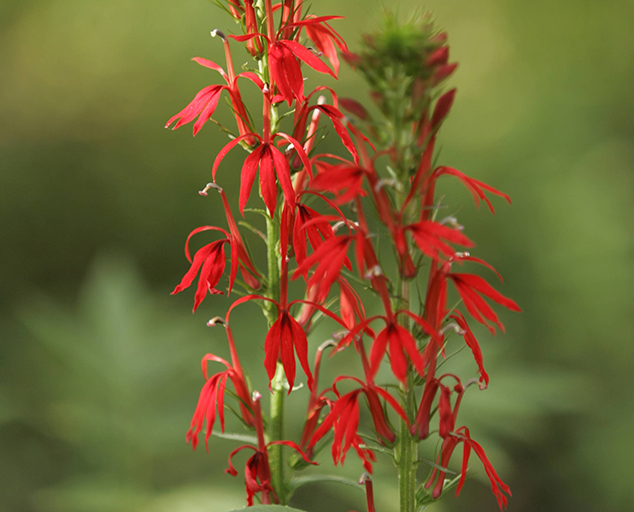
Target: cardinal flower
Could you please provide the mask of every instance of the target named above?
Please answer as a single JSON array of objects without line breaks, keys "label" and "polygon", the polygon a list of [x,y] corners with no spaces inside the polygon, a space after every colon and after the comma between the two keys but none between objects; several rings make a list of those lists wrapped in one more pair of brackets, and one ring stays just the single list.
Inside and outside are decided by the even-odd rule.
[{"label": "cardinal flower", "polygon": [[[396,436],[389,426],[382,406],[379,397],[384,398],[389,405],[407,422],[407,417],[401,406],[397,402],[388,392],[371,383],[367,384],[357,378],[345,376],[341,376],[336,378],[332,389],[337,396],[337,400],[331,405],[331,410],[325,418],[310,440],[309,447],[313,446],[333,428],[334,436],[331,450],[334,464],[344,463],[348,450],[353,447],[358,436],[357,430],[359,423],[359,405],[358,401],[361,394],[365,394],[368,401],[376,432],[386,442],[391,443],[395,441]],[[342,396],[337,391],[336,384],[345,379],[352,380],[363,386]],[[371,464],[367,470],[371,473]],[[360,457],[366,462],[365,457]]]},{"label": "cardinal flower", "polygon": [[[264,364],[270,382],[274,377],[278,360],[282,363],[289,386],[289,395],[292,390],[295,382],[296,370],[295,353],[307,377],[307,385],[311,391],[313,387],[313,377],[308,362],[308,353],[306,332],[289,311],[290,306],[299,303],[305,304],[309,301],[295,300],[287,303],[286,294],[286,284],[282,283],[281,301],[279,302],[264,296],[252,294],[240,298],[231,305],[227,317],[235,307],[245,302],[257,299],[273,303],[277,308],[278,314],[277,318],[268,331],[265,341],[265,357]],[[342,325],[342,321],[328,310],[317,304],[310,304],[315,308]]]},{"label": "cardinal flower", "polygon": [[[196,292],[193,311],[194,313],[208,292],[212,294],[219,294],[223,293],[215,288],[219,281],[225,269],[225,257],[223,249],[225,244],[229,242],[228,233],[222,229],[211,226],[204,226],[191,232],[187,240],[186,247],[186,255],[191,263],[190,269],[184,276],[181,281],[172,292],[172,294],[177,294],[190,286],[200,270],[200,275]],[[217,230],[223,232],[227,237],[204,246],[196,252],[193,261],[189,253],[189,240],[195,234],[205,230]]]},{"label": "cardinal flower", "polygon": [[368,327],[368,324],[378,319],[384,320],[386,325],[375,337],[369,357],[369,377],[374,378],[388,349],[389,349],[391,370],[397,379],[405,384],[407,375],[408,361],[411,362],[421,376],[425,374],[425,368],[429,362],[419,351],[416,341],[410,332],[398,323],[398,316],[405,315],[409,317],[417,323],[425,333],[431,336],[431,340],[438,340],[439,335],[428,322],[409,311],[402,310],[388,316],[373,316],[359,323],[344,336],[339,343],[338,348],[340,349],[346,346]]},{"label": "cardinal flower", "polygon": [[482,446],[471,438],[469,429],[463,426],[454,433],[448,436],[444,439],[439,457],[437,462],[438,466],[434,468],[425,486],[428,489],[433,486],[432,496],[435,500],[441,496],[445,480],[446,471],[443,468],[447,468],[452,454],[459,443],[463,443],[463,455],[460,479],[456,489],[456,495],[458,496],[465,481],[471,450],[473,450],[481,461],[491,484],[492,490],[497,500],[500,510],[503,511],[507,505],[507,495],[511,496],[511,490],[500,478],[486,455]]},{"label": "cardinal flower", "polygon": [[[219,31],[214,31],[211,35],[219,35],[222,39],[225,51],[227,66],[227,72],[214,62],[200,57],[193,58],[194,61],[203,66],[218,72],[225,81],[227,85],[213,85],[202,89],[184,109],[169,119],[165,127],[169,127],[176,120],[173,130],[198,118],[193,128],[194,137],[202,127],[212,116],[217,106],[220,95],[224,89],[228,92],[234,111],[240,135],[245,135],[251,131],[248,126],[248,116],[237,82],[237,78],[244,77],[250,79],[259,86],[263,83],[253,72],[245,72],[236,76],[234,70],[229,46],[226,37]],[[251,145],[255,140],[250,136],[247,143]]]},{"label": "cardinal flower", "polygon": [[[238,363],[236,367],[232,366],[225,360],[212,354],[206,354],[201,361],[203,375],[206,381],[201,391],[198,403],[192,419],[190,428],[186,435],[186,441],[192,443],[192,448],[196,449],[198,442],[198,434],[202,429],[204,420],[207,424],[205,438],[205,443],[208,452],[208,440],[212,432],[216,417],[216,409],[219,418],[222,432],[224,432],[224,397],[227,380],[231,380],[237,395],[240,399],[243,416],[246,423],[253,424],[253,418],[250,411],[246,408],[251,402],[248,394],[246,382]],[[208,378],[207,361],[221,362],[227,369]]]}]

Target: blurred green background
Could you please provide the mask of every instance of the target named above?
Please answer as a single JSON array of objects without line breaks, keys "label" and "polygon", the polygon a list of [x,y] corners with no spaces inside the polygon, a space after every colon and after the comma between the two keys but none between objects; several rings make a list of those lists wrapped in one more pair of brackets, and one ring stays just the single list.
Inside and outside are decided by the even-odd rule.
[{"label": "blurred green background", "polygon": [[[227,310],[227,297],[209,297],[195,316],[191,317],[192,293],[168,297],[188,267],[181,250],[187,233],[196,226],[223,222],[219,201],[196,194],[209,179],[212,159],[226,140],[211,123],[193,140],[189,126],[175,132],[162,129],[167,119],[184,107],[198,89],[218,81],[217,75],[188,61],[196,55],[223,62],[220,42],[209,37],[210,29],[234,30],[233,21],[206,0],[156,1],[4,0],[0,1],[0,231],[2,235],[0,283],[0,510],[8,512],[220,512],[243,504],[243,479],[223,475],[226,456],[235,443],[212,438],[210,456],[202,448],[194,453],[183,442],[202,382],[198,359],[208,351],[227,356],[223,333],[206,327],[205,320]],[[514,491],[509,509],[518,512],[634,511],[631,463],[634,457],[633,345],[634,93],[634,4],[631,0],[587,1],[430,0],[422,6],[407,0],[397,4],[401,16],[429,9],[449,34],[453,60],[461,64],[451,84],[458,87],[457,101],[441,135],[441,160],[512,195],[513,207],[498,200],[496,217],[483,208],[474,212],[468,194],[459,187],[448,189],[471,238],[479,242],[477,254],[497,267],[507,282],[500,290],[524,307],[521,315],[500,312],[509,334],[480,338],[492,381],[489,390],[467,398],[461,416]],[[382,10],[381,2],[320,0],[313,3],[316,14],[340,14],[347,18],[333,23],[354,50],[363,31],[376,29]],[[333,484],[313,484],[298,491],[294,504],[315,512],[365,510],[361,493]],[[479,465],[477,474],[457,500],[450,496],[434,508],[440,512],[497,510]],[[263,319],[237,325],[238,345],[258,389],[266,390],[260,365]],[[377,510],[395,511],[394,473],[387,460],[377,466]],[[240,155],[237,150],[218,175],[235,202]],[[339,95],[359,97],[360,79],[342,66]],[[290,435],[298,435],[305,396],[291,397]],[[342,474],[357,478],[361,467],[352,454]],[[331,373],[348,364],[345,358],[331,363]],[[235,46],[236,62],[246,61],[246,52]],[[217,117],[230,123],[226,108]],[[255,313],[246,305],[242,319]],[[331,497],[319,507],[316,498]]]}]

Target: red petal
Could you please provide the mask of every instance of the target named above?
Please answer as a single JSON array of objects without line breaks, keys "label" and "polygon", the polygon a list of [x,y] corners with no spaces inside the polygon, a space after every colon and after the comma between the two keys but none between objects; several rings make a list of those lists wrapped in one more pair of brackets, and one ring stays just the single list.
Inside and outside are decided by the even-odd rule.
[{"label": "red petal", "polygon": [[277,362],[280,351],[281,325],[281,317],[274,322],[268,332],[265,341],[265,357],[264,364],[269,378],[269,382],[272,380],[275,374]]},{"label": "red petal", "polygon": [[263,144],[260,159],[260,188],[263,200],[270,214],[271,218],[273,218],[277,204],[277,186],[274,169],[273,158],[271,154],[272,147],[268,144]]},{"label": "red petal", "polygon": [[260,161],[261,156],[264,146],[260,146],[250,153],[245,160],[241,172],[241,178],[239,202],[239,206],[240,212],[244,215],[243,211],[247,204]]},{"label": "red petal", "polygon": [[326,73],[336,78],[336,76],[334,72],[316,56],[302,45],[294,41],[285,40],[279,43],[280,44],[286,46],[292,53],[294,55],[301,60],[317,71],[322,73]]}]

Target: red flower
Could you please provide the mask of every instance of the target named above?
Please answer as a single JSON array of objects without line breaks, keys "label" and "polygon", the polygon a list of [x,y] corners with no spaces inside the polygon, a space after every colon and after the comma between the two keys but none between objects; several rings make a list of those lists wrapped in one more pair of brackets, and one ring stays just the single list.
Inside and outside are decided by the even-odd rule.
[{"label": "red flower", "polygon": [[483,356],[478,342],[468,325],[463,315],[458,311],[456,309],[450,317],[455,320],[463,332],[464,339],[468,347],[471,349],[474,359],[477,363],[480,375],[479,382],[479,388],[484,389],[488,386],[489,380],[489,376],[483,365]]},{"label": "red flower", "polygon": [[[265,358],[264,363],[270,382],[274,376],[278,359],[282,362],[286,378],[289,384],[289,395],[292,390],[296,373],[295,352],[307,377],[307,385],[311,391],[313,387],[313,377],[308,362],[307,338],[303,328],[290,314],[288,310],[295,303],[308,303],[308,301],[297,300],[286,303],[286,291],[282,289],[282,297],[281,302],[262,296],[253,294],[242,297],[233,303],[228,311],[227,318],[235,307],[247,301],[257,299],[267,301],[276,305],[278,310],[278,317],[269,330],[265,340]],[[324,308],[316,304],[310,304],[323,313],[341,324],[341,320]]]},{"label": "red flower", "polygon": [[313,385],[313,377],[307,360],[307,339],[303,327],[285,310],[281,310],[277,319],[271,327],[265,339],[265,358],[264,363],[270,382],[275,374],[278,358],[282,361],[286,378],[289,384],[289,394],[293,387],[296,373],[295,352],[307,377],[307,385],[312,391]]},{"label": "red flower", "polygon": [[198,115],[198,120],[194,123],[193,130],[194,137],[202,127],[205,122],[212,116],[216,108],[221,92],[228,89],[228,86],[222,85],[213,85],[204,88],[198,92],[192,101],[181,111],[168,120],[165,126],[166,128],[176,120],[178,120],[172,129],[176,129],[183,125],[193,121]]},{"label": "red flower", "polygon": [[312,289],[314,286],[316,293],[316,302],[320,303],[324,301],[328,294],[332,285],[337,280],[344,265],[349,266],[350,264],[347,255],[348,249],[354,238],[351,234],[344,236],[336,236],[330,237],[319,246],[312,255],[305,259],[292,275],[292,279],[296,279],[305,274],[313,265],[317,264],[317,266],[307,283],[307,288]]},{"label": "red flower", "polygon": [[[489,479],[501,512],[507,507],[507,498],[504,494],[511,495],[511,490],[500,478],[487,457],[482,446],[471,438],[469,429],[463,426],[454,433],[446,437],[443,442],[438,462],[438,465],[442,468],[447,468],[452,454],[457,445],[462,442],[463,444],[463,457],[461,471],[461,477],[456,490],[456,496],[458,496],[465,481],[470,454],[472,449],[474,450],[484,466],[487,475]],[[439,498],[442,493],[446,472],[444,469],[434,468],[425,486],[428,490],[436,482],[431,496],[435,499]]]},{"label": "red flower", "polygon": [[[271,81],[277,85],[278,92],[290,107],[294,100],[302,102],[304,98],[303,91],[303,77],[298,59],[302,61],[318,72],[329,74],[336,78],[336,74],[321,61],[316,55],[299,43],[289,40],[279,40],[279,31],[275,40],[269,40],[269,46],[268,51]],[[336,17],[318,17],[288,24],[283,28],[288,28],[296,26],[317,26],[322,22]]]},{"label": "red flower", "polygon": [[445,242],[461,245],[465,247],[473,247],[474,243],[459,231],[448,227],[440,223],[426,220],[406,226],[403,230],[410,231],[417,245],[422,253],[434,259],[441,259],[441,254],[449,258],[453,257],[456,251]]},{"label": "red flower", "polygon": [[438,380],[434,378],[428,378],[426,381],[421,401],[415,421],[410,430],[412,435],[417,435],[419,440],[425,439],[429,436],[430,430],[430,425],[431,407],[439,386]]},{"label": "red flower", "polygon": [[[245,449],[252,449],[255,453],[247,461],[245,467],[245,482],[248,506],[253,506],[253,498],[255,494],[264,491],[270,493],[274,492],[270,480],[270,470],[268,462],[268,458],[264,450],[255,447],[250,445],[242,445],[231,452],[229,456],[228,463],[229,467],[224,472],[236,477],[238,473],[232,463],[232,458],[239,452]],[[274,441],[266,444],[266,448],[272,445],[284,445],[295,449],[308,464],[317,465],[317,463],[310,460],[296,443],[289,441]],[[263,500],[264,503],[268,500]]]},{"label": "red flower", "polygon": [[[244,406],[251,403],[244,378],[240,370],[233,367],[225,360],[212,354],[206,354],[201,361],[203,374],[206,382],[201,391],[198,403],[192,419],[190,428],[186,435],[187,442],[192,442],[192,448],[196,449],[198,442],[198,435],[201,430],[205,419],[207,424],[205,439],[205,443],[208,452],[208,440],[212,432],[216,417],[216,408],[218,413],[222,432],[224,432],[224,396],[227,379],[231,380],[243,407],[243,416],[248,423],[253,423],[252,414]],[[207,366],[208,361],[220,362],[226,366],[226,370],[208,377]]]},{"label": "red flower", "polygon": [[[336,76],[339,70],[339,61],[337,53],[337,46],[344,53],[348,52],[347,45],[341,36],[325,22],[321,24],[306,24],[306,31],[309,38],[314,42],[317,49],[325,55],[331,63],[334,70]],[[308,15],[307,20],[315,18],[313,15]]]},{"label": "red flower", "polygon": [[427,321],[408,311],[398,311],[389,318],[384,316],[374,316],[356,325],[339,343],[338,348],[346,346],[359,334],[366,329],[369,323],[378,319],[383,319],[387,326],[378,333],[373,343],[369,358],[369,378],[374,378],[386,352],[389,348],[391,369],[396,378],[402,382],[406,383],[408,357],[420,375],[424,375],[426,366],[430,362],[419,352],[416,341],[410,332],[396,322],[398,315],[405,314],[411,318],[428,334],[432,337],[431,344],[435,339],[438,343],[439,336]]},{"label": "red flower", "polygon": [[[387,422],[383,408],[380,402],[379,395],[386,400],[399,415],[407,422],[407,416],[395,399],[386,391],[372,384],[367,384],[354,377],[341,376],[336,378],[332,389],[338,398],[331,406],[330,411],[312,437],[309,444],[309,448],[313,447],[330,429],[334,429],[334,437],[331,451],[334,464],[344,463],[348,450],[353,446],[362,459],[367,470],[372,473],[372,467],[358,446],[359,437],[357,431],[359,420],[359,408],[358,399],[363,392],[368,400],[376,432],[383,441],[390,443],[395,441],[396,437]],[[349,379],[361,384],[361,388],[340,396],[335,384],[344,379]]]},{"label": "red flower", "polygon": [[363,195],[362,187],[363,183],[363,179],[366,172],[363,168],[353,164],[343,159],[339,159],[344,163],[333,165],[319,160],[315,160],[315,166],[319,172],[311,182],[311,187],[313,190],[333,192],[336,196],[334,202],[337,204],[344,204],[350,202],[358,196]]},{"label": "red flower", "polygon": [[[166,128],[175,121],[178,120],[172,129],[176,129],[181,126],[190,122],[198,116],[193,128],[194,137],[202,127],[212,116],[216,108],[222,90],[228,91],[235,114],[236,122],[238,126],[240,135],[244,135],[250,131],[247,125],[248,116],[237,84],[237,78],[244,77],[250,79],[259,86],[262,82],[253,72],[245,72],[235,76],[230,51],[226,39],[222,35],[227,61],[228,74],[217,64],[209,60],[198,57],[191,59],[199,64],[219,73],[228,85],[213,85],[202,89],[184,109],[169,119],[165,126]],[[248,144],[252,143],[253,139],[249,137]]]},{"label": "red flower", "polygon": [[208,230],[217,230],[223,232],[228,236],[226,231],[210,226],[204,226],[191,232],[187,240],[186,249],[186,254],[189,260],[192,264],[189,270],[184,276],[179,284],[174,289],[171,294],[176,294],[189,287],[200,270],[200,275],[194,303],[193,312],[196,310],[208,292],[212,294],[219,294],[223,293],[215,288],[219,281],[224,271],[225,265],[225,258],[223,250],[224,244],[229,242],[229,238],[225,238],[206,245],[197,251],[192,262],[189,252],[188,244],[191,236],[201,231]]},{"label": "red flower", "polygon": [[[297,264],[301,265],[306,258],[306,237],[314,252],[326,241],[334,237],[333,230],[326,217],[316,211],[301,203],[296,203],[297,209],[293,226],[293,247]],[[307,270],[302,274],[306,277]]]},{"label": "red flower", "polygon": [[485,296],[511,310],[520,312],[521,308],[512,300],[502,295],[489,285],[482,277],[469,274],[463,274],[449,273],[448,276],[454,284],[467,309],[473,318],[484,325],[494,334],[494,329],[487,321],[494,323],[504,332],[504,327],[495,313],[492,309],[481,296]]}]

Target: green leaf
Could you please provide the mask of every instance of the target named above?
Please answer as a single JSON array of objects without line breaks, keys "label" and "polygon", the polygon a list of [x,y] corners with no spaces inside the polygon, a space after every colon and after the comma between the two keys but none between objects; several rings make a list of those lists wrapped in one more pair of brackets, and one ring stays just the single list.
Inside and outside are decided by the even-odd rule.
[{"label": "green leaf", "polygon": [[221,438],[230,440],[243,442],[250,443],[256,445],[258,442],[256,437],[247,435],[228,433],[224,433],[212,432],[212,435]]},{"label": "green leaf", "polygon": [[257,506],[249,507],[237,510],[233,510],[228,512],[244,512],[242,511],[251,512],[305,512],[298,509],[277,505],[259,505]]},{"label": "green leaf", "polygon": [[350,486],[362,491],[365,489],[356,481],[349,479],[337,476],[331,475],[309,475],[297,478],[296,478],[291,481],[291,488],[294,490],[306,484],[316,482],[335,482]]}]

